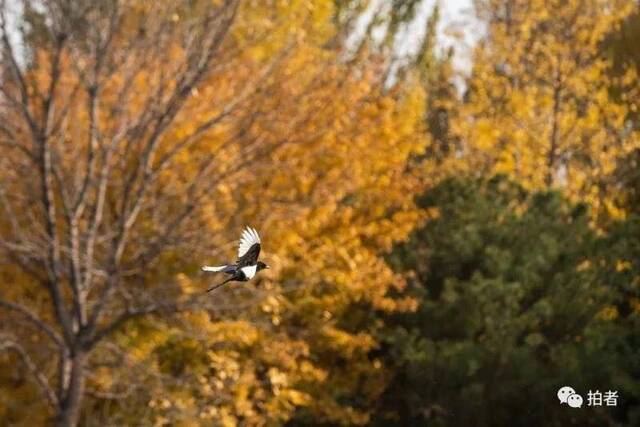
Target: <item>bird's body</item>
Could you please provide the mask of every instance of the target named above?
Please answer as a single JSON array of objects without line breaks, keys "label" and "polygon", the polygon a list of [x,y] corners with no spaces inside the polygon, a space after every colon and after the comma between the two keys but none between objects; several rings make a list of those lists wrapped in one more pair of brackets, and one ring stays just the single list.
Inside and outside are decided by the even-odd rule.
[{"label": "bird's body", "polygon": [[259,235],[255,229],[248,227],[243,231],[240,241],[238,252],[238,258],[235,263],[218,266],[203,266],[202,270],[208,272],[221,272],[232,275],[221,283],[210,287],[207,292],[211,291],[229,282],[234,281],[244,282],[252,279],[261,270],[269,267],[258,259],[261,248],[261,243]]},{"label": "bird's body", "polygon": [[255,275],[257,271],[257,265],[242,267],[240,271],[247,279],[248,280],[252,279]]}]

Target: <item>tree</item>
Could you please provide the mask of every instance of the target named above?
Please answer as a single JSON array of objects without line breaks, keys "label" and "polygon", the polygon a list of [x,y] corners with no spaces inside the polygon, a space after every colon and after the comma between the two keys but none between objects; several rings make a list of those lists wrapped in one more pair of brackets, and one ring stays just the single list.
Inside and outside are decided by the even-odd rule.
[{"label": "tree", "polygon": [[[618,103],[610,91],[615,77],[610,73],[611,59],[602,54],[601,46],[612,28],[616,28],[633,9],[633,1],[538,1],[490,0],[476,3],[478,16],[487,25],[487,33],[474,52],[474,67],[468,83],[467,101],[458,124],[464,137],[463,151],[472,170],[489,173],[507,173],[531,188],[562,186],[575,198],[585,200],[596,206],[595,215],[609,207],[608,191],[602,183],[615,166],[615,159],[637,147],[637,137],[628,123],[629,103]],[[625,86],[632,87],[638,78],[633,74],[624,74]]]},{"label": "tree", "polygon": [[[152,291],[130,287],[167,247],[187,244],[186,224],[199,220],[195,212],[212,179],[226,171],[214,170],[215,152],[205,156],[190,169],[180,170],[183,194],[175,194],[164,186],[168,167],[174,169],[181,153],[202,143],[202,137],[236,110],[243,97],[220,96],[213,111],[201,112],[188,130],[176,135],[176,123],[184,119],[184,114],[195,114],[193,99],[203,81],[214,79],[221,71],[214,64],[235,52],[228,38],[239,2],[225,1],[213,6],[188,2],[155,5],[139,2],[126,3],[115,1],[83,2],[52,1],[41,5],[26,0],[17,5],[31,19],[15,27],[7,2],[1,2],[0,21],[2,52],[1,108],[3,163],[1,186],[3,212],[1,250],[2,261],[9,264],[14,282],[4,284],[0,308],[39,336],[34,343],[21,342],[17,336],[3,335],[3,348],[14,352],[34,378],[54,414],[57,426],[77,424],[86,383],[89,358],[101,341],[128,320],[149,313],[175,310],[185,302],[170,289]],[[46,345],[54,356],[34,355],[33,350]],[[44,299],[36,290],[44,289],[48,296]],[[22,48],[15,40],[16,33],[22,39]]]},{"label": "tree", "polygon": [[[425,145],[414,133],[423,111],[424,94],[420,88],[402,87],[383,92],[384,68],[378,55],[344,63],[328,43],[335,35],[333,2],[245,4],[234,2],[180,2],[176,4],[106,1],[94,2],[48,2],[44,9],[23,1],[24,23],[20,30],[24,51],[18,51],[9,19],[4,19],[2,163],[2,277],[8,285],[1,292],[3,362],[24,364],[34,388],[21,382],[19,403],[6,410],[6,418],[17,423],[45,423],[43,405],[31,392],[41,389],[49,400],[48,410],[59,426],[83,423],[128,424],[141,419],[162,423],[243,423],[256,425],[314,418],[340,424],[365,424],[386,373],[370,356],[379,324],[364,321],[372,309],[391,311],[412,308],[413,301],[386,295],[391,288],[402,288],[402,280],[385,265],[380,255],[411,229],[416,217],[410,190],[415,183],[406,172],[407,161]],[[265,253],[275,258],[273,273],[257,283],[202,296],[208,279],[196,274],[200,262],[225,254],[232,256],[231,242],[249,221],[265,230]],[[12,378],[9,368],[0,370],[0,379]],[[56,352],[41,352],[49,340]]]},{"label": "tree", "polygon": [[489,180],[456,178],[445,180],[418,200],[429,216],[426,223],[413,232],[407,242],[398,245],[389,257],[390,264],[407,276],[410,293],[421,302],[416,313],[394,314],[386,317],[388,328],[381,356],[392,367],[393,378],[380,401],[375,420],[379,425],[425,423],[436,425],[513,425],[514,421],[519,425],[599,425],[622,421],[631,426],[632,403],[623,410],[591,407],[588,411],[572,412],[556,401],[555,393],[560,385],[569,384],[582,394],[595,387],[610,387],[633,401],[636,395],[633,344],[630,339],[624,347],[619,344],[632,330],[611,315],[611,304],[621,296],[615,283],[600,277],[600,242],[589,226],[589,215],[585,205],[573,205],[556,192],[531,193],[501,176]]}]

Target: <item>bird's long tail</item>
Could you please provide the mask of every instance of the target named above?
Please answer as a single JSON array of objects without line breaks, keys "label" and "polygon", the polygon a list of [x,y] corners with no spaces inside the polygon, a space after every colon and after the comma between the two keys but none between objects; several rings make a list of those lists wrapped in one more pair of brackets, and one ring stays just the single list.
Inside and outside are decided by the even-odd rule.
[{"label": "bird's long tail", "polygon": [[201,268],[203,271],[212,272],[218,272],[223,271],[229,266],[227,265],[223,265],[221,266],[204,266]]},{"label": "bird's long tail", "polygon": [[230,277],[221,283],[216,285],[214,285],[207,290],[207,292],[210,292],[220,287],[234,279],[234,277]]}]

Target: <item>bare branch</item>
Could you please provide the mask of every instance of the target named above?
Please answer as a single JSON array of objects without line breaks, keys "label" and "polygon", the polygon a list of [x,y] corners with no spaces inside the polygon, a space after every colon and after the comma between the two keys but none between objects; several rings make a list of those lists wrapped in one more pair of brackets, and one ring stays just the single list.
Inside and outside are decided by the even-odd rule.
[{"label": "bare branch", "polygon": [[19,356],[28,372],[32,375],[45,400],[54,408],[58,407],[59,402],[56,394],[52,388],[51,388],[47,379],[43,372],[38,368],[24,348],[14,340],[7,336],[0,336],[0,350],[12,351]]},{"label": "bare branch", "polygon": [[0,299],[0,306],[19,314],[52,340],[55,345],[60,348],[64,348],[64,343],[61,337],[41,319],[26,307],[20,304]]},{"label": "bare branch", "polygon": [[10,126],[8,123],[0,123],[0,133],[4,134],[8,138],[5,140],[0,140],[0,144],[1,144],[9,148],[13,148],[17,149],[21,152],[26,155],[29,160],[34,163],[36,162],[36,155],[31,150],[31,149],[22,143],[20,141],[14,130]]},{"label": "bare branch", "polygon": [[6,0],[0,1],[0,38],[4,48],[3,57],[7,57],[10,65],[10,69],[17,83],[21,99],[18,105],[21,113],[28,124],[33,135],[37,134],[37,127],[34,119],[29,107],[29,97],[27,85],[25,78],[19,65],[12,45],[9,39],[9,29],[7,28],[6,11]]},{"label": "bare branch", "polygon": [[[152,182],[152,167],[157,149],[162,136],[190,96],[192,90],[202,79],[225,38],[237,12],[238,2],[234,0],[227,0],[221,8],[225,13],[214,14],[204,18],[202,30],[204,40],[188,53],[184,72],[176,78],[177,82],[171,95],[161,111],[156,117],[149,136],[143,146],[142,152],[135,169],[129,176],[124,185],[120,217],[118,223],[118,234],[112,246],[112,251],[110,257],[110,268],[114,276],[128,240],[129,231],[134,224],[141,209],[148,190]],[[90,331],[97,324],[118,280],[113,278],[105,284],[88,322]],[[137,189],[133,189],[138,181]]]}]

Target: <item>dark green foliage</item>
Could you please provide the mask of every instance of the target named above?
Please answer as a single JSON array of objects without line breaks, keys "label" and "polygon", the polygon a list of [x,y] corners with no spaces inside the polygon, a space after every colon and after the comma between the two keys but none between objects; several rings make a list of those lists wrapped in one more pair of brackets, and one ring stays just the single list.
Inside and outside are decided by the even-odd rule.
[{"label": "dark green foliage", "polygon": [[620,372],[618,378],[623,384],[626,398],[622,403],[620,414],[625,416],[626,425],[635,426],[640,424],[640,214],[632,214],[626,220],[615,223],[609,228],[608,233],[599,243],[599,249],[600,257],[597,264],[601,266],[600,272],[601,280],[609,285],[613,296],[613,305],[619,316],[610,332],[610,341],[615,347],[614,351],[619,355],[624,364],[619,367]]},{"label": "dark green foliage", "polygon": [[[381,350],[396,373],[381,400],[374,420],[377,425],[492,426],[602,426],[614,421],[637,426],[637,404],[621,403],[637,397],[638,332],[630,333],[631,320],[606,314],[629,297],[617,290],[629,277],[616,279],[603,273],[615,263],[616,257],[607,247],[629,248],[640,263],[637,227],[634,241],[630,230],[614,231],[606,240],[590,229],[588,211],[584,205],[572,205],[556,192],[529,193],[520,186],[501,177],[488,180],[447,179],[418,201],[421,206],[437,213],[389,256],[389,263],[408,276],[412,293],[422,302],[417,312],[387,319],[391,331],[384,337],[385,347]],[[617,408],[587,406],[587,392],[591,390],[618,390],[621,400]],[[555,393],[563,385],[572,385],[586,400],[582,409],[573,409],[559,403]],[[634,264],[632,276],[638,277],[640,266]]]}]

